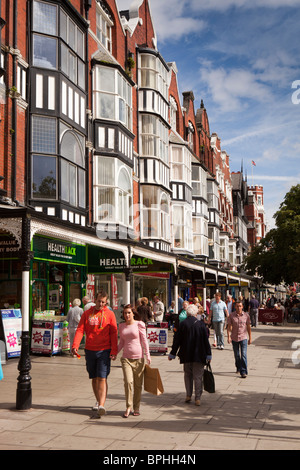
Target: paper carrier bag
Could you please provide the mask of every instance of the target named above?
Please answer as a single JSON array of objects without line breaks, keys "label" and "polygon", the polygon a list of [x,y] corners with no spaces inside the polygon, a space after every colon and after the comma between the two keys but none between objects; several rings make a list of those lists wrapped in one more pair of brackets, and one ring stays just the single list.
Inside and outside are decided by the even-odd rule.
[{"label": "paper carrier bag", "polygon": [[157,368],[152,368],[147,364],[145,365],[144,376],[144,390],[154,395],[159,395],[165,392],[164,391],[164,390],[162,382],[159,371]]}]

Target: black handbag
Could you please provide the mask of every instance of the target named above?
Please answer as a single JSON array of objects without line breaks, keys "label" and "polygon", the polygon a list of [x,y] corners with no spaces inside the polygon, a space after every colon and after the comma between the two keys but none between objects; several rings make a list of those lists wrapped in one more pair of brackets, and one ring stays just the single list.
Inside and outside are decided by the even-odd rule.
[{"label": "black handbag", "polygon": [[215,393],[215,382],[211,367],[210,363],[207,363],[205,366],[204,370],[203,379],[203,384],[204,390],[208,392],[209,393]]}]

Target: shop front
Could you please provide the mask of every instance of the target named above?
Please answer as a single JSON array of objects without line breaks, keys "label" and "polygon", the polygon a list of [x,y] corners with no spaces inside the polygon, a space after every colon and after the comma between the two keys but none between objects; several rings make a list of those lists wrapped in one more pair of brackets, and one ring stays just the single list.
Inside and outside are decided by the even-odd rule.
[{"label": "shop front", "polygon": [[33,237],[32,242],[32,251],[34,255],[31,266],[30,278],[31,290],[31,310],[32,314],[48,311],[53,311],[57,315],[67,315],[70,306],[75,298],[82,299],[85,293],[86,273],[86,245],[74,243],[67,241],[38,235]]},{"label": "shop front", "polygon": [[153,301],[154,296],[158,296],[167,310],[173,298],[173,293],[171,287],[170,280],[171,276],[174,271],[173,264],[169,262],[160,261],[159,259],[154,259],[150,252],[148,256],[136,254],[131,256],[131,267],[133,279],[132,290],[132,298],[135,305],[140,297],[147,297],[149,301]]},{"label": "shop front", "polygon": [[22,263],[19,258],[20,248],[20,243],[14,235],[10,234],[1,229],[0,234],[0,309],[15,308],[19,308],[21,304],[22,292]]}]

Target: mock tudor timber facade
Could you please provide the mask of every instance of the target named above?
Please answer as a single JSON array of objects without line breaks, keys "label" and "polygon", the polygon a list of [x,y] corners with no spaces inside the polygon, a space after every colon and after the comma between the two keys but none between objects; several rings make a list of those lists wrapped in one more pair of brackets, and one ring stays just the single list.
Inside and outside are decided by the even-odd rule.
[{"label": "mock tudor timber facade", "polygon": [[[66,313],[72,300],[105,288],[118,320],[121,314],[121,306],[143,296],[160,295],[166,307],[180,294],[185,297],[198,295],[203,301],[217,289],[247,294],[256,286],[251,278],[238,272],[241,257],[247,250],[247,241],[234,234],[234,207],[229,158],[220,148],[217,137],[211,136],[207,113],[202,100],[197,110],[193,91],[184,92],[182,101],[179,96],[176,64],[163,58],[158,51],[150,0],[136,1],[130,10],[119,12],[116,0],[2,0],[0,4],[1,19],[0,136],[0,243],[9,242],[17,249],[0,254],[0,308],[10,305],[20,305],[28,321],[27,329],[34,311],[49,310],[49,293],[58,285],[58,299],[51,304],[56,312]],[[61,246],[64,253],[50,253],[47,246]],[[74,255],[80,252],[80,260]]]}]

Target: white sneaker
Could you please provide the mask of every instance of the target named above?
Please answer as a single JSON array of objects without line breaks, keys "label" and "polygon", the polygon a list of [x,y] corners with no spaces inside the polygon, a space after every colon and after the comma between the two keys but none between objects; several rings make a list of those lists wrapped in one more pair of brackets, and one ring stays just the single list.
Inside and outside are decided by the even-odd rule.
[{"label": "white sneaker", "polygon": [[104,407],[103,406],[99,406],[98,409],[98,413],[99,417],[100,417],[106,414],[106,411]]},{"label": "white sneaker", "polygon": [[97,411],[99,407],[99,402],[98,404],[97,400],[95,404],[92,408],[93,411]]}]

